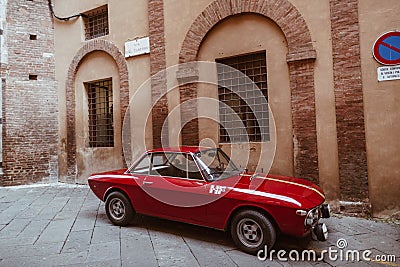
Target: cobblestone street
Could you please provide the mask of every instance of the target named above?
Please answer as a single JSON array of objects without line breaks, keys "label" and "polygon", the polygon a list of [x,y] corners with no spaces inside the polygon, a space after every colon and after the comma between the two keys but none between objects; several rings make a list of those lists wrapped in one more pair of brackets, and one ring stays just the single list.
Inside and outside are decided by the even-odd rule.
[{"label": "cobblestone street", "polygon": [[347,242],[346,249],[363,251],[368,249],[372,251],[370,258],[380,255],[388,256],[393,255],[397,257],[395,262],[386,261],[380,262],[372,261],[350,262],[330,259],[326,253],[324,261],[298,262],[280,260],[275,256],[273,260],[259,261],[257,257],[246,254],[235,248],[231,239],[226,233],[210,229],[143,216],[139,218],[137,224],[123,228],[111,225],[105,214],[104,204],[97,199],[87,186],[55,184],[41,186],[0,188],[0,266],[398,266],[400,261],[400,225],[350,217],[335,216],[325,221],[328,226],[330,234],[327,242],[315,242],[308,239],[297,239],[280,236],[274,250],[283,249],[288,252],[292,249],[299,251],[306,249],[313,249],[319,253],[330,248],[338,250],[337,239],[344,238]]}]

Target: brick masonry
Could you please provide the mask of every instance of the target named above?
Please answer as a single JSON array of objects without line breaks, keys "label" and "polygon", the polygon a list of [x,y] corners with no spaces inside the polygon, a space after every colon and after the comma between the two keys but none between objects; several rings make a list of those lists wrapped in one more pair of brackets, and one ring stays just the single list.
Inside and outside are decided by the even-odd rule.
[{"label": "brick masonry", "polygon": [[[317,137],[316,131],[314,83],[314,59],[309,59],[307,60],[291,61],[289,64],[291,91],[292,124],[293,130],[294,162],[294,173],[300,177],[306,177],[315,183],[319,182],[318,173]],[[305,119],[307,118],[315,118],[313,119]]]},{"label": "brick masonry", "polygon": [[334,0],[330,0],[333,55],[334,88],[336,104],[336,117],[338,146],[340,186],[341,199],[353,201],[364,201],[368,202],[368,182],[364,118],[363,97],[363,92],[361,72],[360,46],[358,16],[358,0],[350,0],[346,1]]},{"label": "brick masonry", "polygon": [[[4,35],[6,39],[8,51],[8,64],[2,67],[3,124],[3,169],[4,173],[1,179],[4,186],[32,183],[43,181],[57,180],[57,158],[58,124],[57,96],[55,76],[54,45],[53,23],[46,0],[28,1],[18,0],[20,1],[8,1],[6,10],[7,18],[7,25]],[[36,35],[36,40],[30,40],[30,35]]]},{"label": "brick masonry", "polygon": [[197,94],[197,83],[188,83],[180,86],[179,91],[180,89],[180,102],[185,104],[181,106],[181,118],[182,122],[187,122],[183,126],[181,130],[182,142],[183,145],[199,145],[199,129],[197,115],[197,102],[196,98]]},{"label": "brick masonry", "polygon": [[[295,175],[307,178],[315,182],[318,182],[318,161],[316,127],[314,88],[314,63],[316,55],[307,25],[304,19],[297,9],[288,0],[216,0],[209,5],[195,20],[189,29],[183,42],[179,57],[179,63],[195,61],[202,41],[210,30],[219,22],[231,16],[249,13],[259,14],[271,19],[280,27],[286,37],[288,44],[288,53],[287,57],[290,73],[290,83],[292,94],[292,111],[293,123]],[[182,132],[183,143],[198,139],[198,127],[195,121],[187,125],[188,130]],[[180,86],[181,101],[197,97],[196,84]],[[189,110],[181,110],[182,116],[197,111]]]},{"label": "brick masonry", "polygon": [[[152,78],[151,77],[152,109],[152,121],[153,147],[157,148],[162,146],[162,140],[164,145],[168,146],[168,136],[161,137],[162,127],[168,127],[168,123],[167,119],[168,113],[168,102],[166,94],[166,78],[165,73],[158,73],[166,69],[165,41],[164,30],[164,5],[163,0],[149,0],[148,3],[149,31],[149,36],[151,49],[150,58],[150,67]],[[168,128],[164,129],[164,133],[168,133]]]},{"label": "brick masonry", "polygon": [[[129,85],[127,64],[123,54],[116,45],[109,41],[101,39],[86,41],[81,49],[76,54],[69,67],[66,84],[66,98],[67,112],[66,116],[67,130],[67,138],[66,143],[61,146],[67,148],[67,164],[68,168],[67,173],[67,181],[71,182],[75,182],[76,168],[76,146],[75,113],[75,76],[82,61],[88,54],[97,51],[101,51],[110,55],[115,61],[119,71],[120,85],[120,95],[121,117],[121,123],[123,123],[126,110],[129,104]],[[61,140],[62,143],[65,143],[65,140]]]}]

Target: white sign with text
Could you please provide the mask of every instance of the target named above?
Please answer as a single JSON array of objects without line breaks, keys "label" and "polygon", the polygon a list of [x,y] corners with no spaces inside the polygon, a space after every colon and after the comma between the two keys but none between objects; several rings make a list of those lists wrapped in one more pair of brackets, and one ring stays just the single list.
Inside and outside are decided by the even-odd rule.
[{"label": "white sign with text", "polygon": [[400,78],[400,65],[395,65],[397,66],[391,66],[379,67],[377,70],[378,77],[378,81],[382,81],[399,80]]},{"label": "white sign with text", "polygon": [[130,41],[125,42],[125,56],[126,58],[139,55],[146,54],[150,53],[150,44],[149,37],[145,37],[143,38],[137,39]]}]

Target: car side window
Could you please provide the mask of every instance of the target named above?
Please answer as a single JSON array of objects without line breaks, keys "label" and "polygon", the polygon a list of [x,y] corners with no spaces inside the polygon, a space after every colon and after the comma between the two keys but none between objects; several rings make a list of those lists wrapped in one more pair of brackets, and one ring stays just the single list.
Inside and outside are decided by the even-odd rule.
[{"label": "car side window", "polygon": [[161,175],[160,172],[164,172],[162,170],[166,168],[168,168],[167,161],[167,160],[164,154],[162,153],[154,153],[152,156],[151,168],[150,175]]},{"label": "car side window", "polygon": [[152,157],[152,161],[150,174],[158,176],[174,177],[183,178],[187,178],[186,169],[186,159],[184,154],[180,153],[154,153]]},{"label": "car side window", "polygon": [[130,169],[130,173],[133,173],[146,175],[149,173],[150,165],[150,155],[146,155],[131,171]]}]

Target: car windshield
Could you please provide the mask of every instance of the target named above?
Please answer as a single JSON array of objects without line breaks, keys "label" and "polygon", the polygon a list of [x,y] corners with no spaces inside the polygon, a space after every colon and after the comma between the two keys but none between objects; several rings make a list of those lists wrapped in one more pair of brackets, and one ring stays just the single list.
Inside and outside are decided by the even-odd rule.
[{"label": "car windshield", "polygon": [[200,168],[204,175],[207,179],[212,181],[224,179],[238,174],[240,171],[225,153],[221,150],[216,148],[217,149],[211,149],[198,152],[194,155],[197,162]]}]

